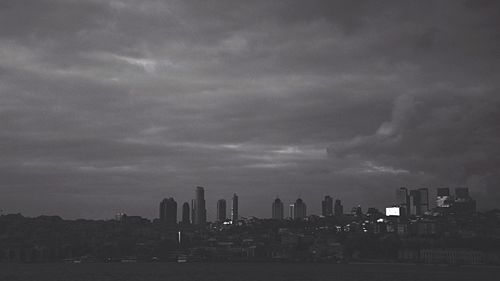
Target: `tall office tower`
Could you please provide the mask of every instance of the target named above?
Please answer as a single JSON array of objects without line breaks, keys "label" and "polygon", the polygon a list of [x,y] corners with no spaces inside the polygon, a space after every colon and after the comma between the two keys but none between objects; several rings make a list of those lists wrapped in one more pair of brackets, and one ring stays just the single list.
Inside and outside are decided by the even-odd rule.
[{"label": "tall office tower", "polygon": [[294,204],[293,212],[294,211],[293,219],[302,219],[306,217],[307,216],[306,205],[303,201],[302,199],[298,198]]},{"label": "tall office tower", "polygon": [[160,221],[170,225],[175,225],[177,222],[177,204],[173,197],[167,199],[163,199],[160,204],[159,213],[160,217]]},{"label": "tall office tower", "polygon": [[325,196],[323,201],[322,202],[322,214],[324,217],[333,215],[333,198],[329,196]]},{"label": "tall office tower", "polygon": [[196,220],[196,199],[192,199],[191,202],[191,223],[194,224],[195,224]]},{"label": "tall office tower", "polygon": [[476,211],[476,203],[469,194],[469,192],[468,188],[464,187],[460,187],[455,189],[455,199],[453,202],[453,209],[455,213],[465,215],[470,214],[468,215],[475,213]]},{"label": "tall office tower", "polygon": [[437,191],[436,203],[437,207],[443,208],[447,208],[451,206],[451,203],[450,192],[449,188],[438,188]]},{"label": "tall office tower", "polygon": [[407,214],[410,215],[420,215],[420,195],[418,190],[410,190],[409,193],[409,206],[407,210]]},{"label": "tall office tower", "polygon": [[410,215],[422,215],[427,211],[429,210],[428,197],[428,189],[426,188],[420,188],[418,189],[410,190],[409,193],[409,203],[408,207],[407,212]]},{"label": "tall office tower", "polygon": [[404,187],[402,187],[396,190],[396,205],[402,208],[404,213],[403,215],[407,214],[405,213],[410,213],[410,202],[409,198],[408,189]]},{"label": "tall office tower", "polygon": [[224,222],[227,218],[226,213],[227,215],[226,206],[226,200],[222,199],[221,199],[217,201],[217,221],[220,222]]},{"label": "tall office tower", "polygon": [[335,200],[334,212],[335,216],[342,216],[343,214],[343,204],[342,206],[341,201],[342,200],[339,199]]},{"label": "tall office tower", "polygon": [[195,219],[194,224],[199,226],[203,226],[205,225],[207,220],[206,213],[206,207],[204,195],[204,188],[199,186],[196,189],[195,210]]},{"label": "tall office tower", "polygon": [[238,197],[236,193],[235,193],[232,198],[231,218],[232,220],[233,221],[237,221],[239,219],[238,206]]},{"label": "tall office tower", "polygon": [[421,214],[423,214],[428,211],[430,210],[429,205],[429,198],[428,193],[429,195],[428,188],[420,188],[418,189],[419,193],[420,205],[420,210]]},{"label": "tall office tower", "polygon": [[291,220],[295,219],[295,206],[294,204],[290,204],[289,207],[289,211],[290,219],[293,219]]},{"label": "tall office tower", "polygon": [[182,224],[186,225],[190,224],[190,207],[188,202],[185,202],[182,207]]},{"label": "tall office tower", "polygon": [[278,220],[283,220],[284,218],[284,206],[282,202],[279,198],[276,198],[273,203],[272,206],[272,218]]}]

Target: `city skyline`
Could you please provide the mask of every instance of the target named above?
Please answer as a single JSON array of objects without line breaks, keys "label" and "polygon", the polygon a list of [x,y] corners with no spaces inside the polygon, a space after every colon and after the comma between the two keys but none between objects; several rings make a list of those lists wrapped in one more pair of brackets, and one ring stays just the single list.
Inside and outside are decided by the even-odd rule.
[{"label": "city skyline", "polygon": [[[362,205],[354,202],[351,206],[353,210],[358,207],[362,207],[363,212],[371,208],[375,208],[382,212],[388,207],[407,205],[402,207],[407,210],[413,197],[410,192],[417,191],[426,190],[427,194],[426,207],[425,212],[436,207],[448,207],[450,200],[459,195],[455,195],[453,191],[456,193],[465,192],[465,196],[469,197],[470,188],[461,186],[456,187],[418,188],[410,188],[405,186],[396,188],[394,198],[388,196],[387,204],[383,205],[376,205],[372,204]],[[185,223],[187,217],[189,220],[189,224],[196,224],[196,195],[201,191],[201,198],[205,199],[205,187],[196,186],[194,197],[188,201],[179,200],[184,203],[181,205],[175,201],[175,196],[167,196],[159,202],[159,209],[156,207],[156,214],[159,211],[159,215],[145,216],[146,218],[153,219],[168,220],[171,225],[172,219],[171,213],[168,215],[167,206],[163,207],[164,204],[172,202],[175,207],[175,223]],[[226,219],[233,220],[232,214],[234,198],[236,197],[237,201],[236,205],[239,210],[239,197],[234,193],[229,201],[224,198],[220,198],[212,202],[208,202],[208,209],[206,200],[200,205],[204,207],[204,212],[200,221],[219,221],[218,208],[220,201],[224,201],[226,212]],[[310,201],[319,204],[311,204],[311,211],[308,211],[307,215],[319,215],[324,216],[325,200],[329,200],[331,204],[331,215],[337,216],[345,213],[344,204],[340,197],[335,197],[327,194]],[[284,197],[290,199],[284,200],[279,196],[275,197],[270,204],[269,212],[260,212],[265,214],[259,217],[251,213],[244,214],[243,217],[273,218],[274,202],[278,199],[283,206],[283,219],[291,218],[290,212],[294,212],[292,208],[298,198],[307,205],[307,200],[302,200],[302,196],[298,195],[293,198],[293,195]],[[137,214],[126,212],[126,208],[118,208],[115,212],[96,219],[110,219],[122,214],[133,215]],[[410,214],[423,214],[424,211],[415,211]],[[0,208],[1,214],[8,214],[10,213]],[[162,219],[162,215],[171,217],[168,219]],[[47,215],[48,214],[41,213],[32,216]],[[231,202],[231,208],[228,208],[227,202]],[[243,205],[248,209],[252,210],[251,206]],[[478,211],[487,211],[490,209],[478,209]],[[401,195],[401,190],[405,190],[404,196]],[[50,214],[63,217],[65,215],[57,214]],[[474,201],[474,209],[476,209],[476,201]],[[433,192],[429,196],[429,189]],[[405,198],[403,203],[401,198]],[[212,194],[211,198],[215,198]],[[80,217],[84,219],[90,218]]]},{"label": "city skyline", "polygon": [[[468,214],[476,212],[476,201],[470,196],[468,187],[456,187],[450,191],[450,188],[435,188],[429,198],[429,188],[419,188],[409,189],[406,187],[400,187],[395,189],[395,194],[391,204],[382,207],[370,205],[365,206],[357,205],[353,205],[351,209],[351,214],[367,214],[371,211],[375,211],[388,216],[394,216],[394,209],[397,208],[397,216],[405,217],[416,216],[421,216],[434,211],[445,212],[449,210],[464,212]],[[302,219],[311,215],[324,217],[333,216],[339,217],[345,215],[344,208],[342,204],[341,198],[325,195],[322,201],[318,203],[321,213],[307,212],[307,203],[299,197],[288,203],[288,212],[285,208],[285,205],[279,196],[272,200],[268,214],[257,218],[270,218],[279,220],[288,219]],[[233,212],[234,208],[238,209],[239,203],[239,197],[233,193],[231,210],[228,212],[226,199],[218,199],[215,204],[216,214],[214,218],[205,218],[206,222],[215,222],[236,221],[243,218],[258,217],[251,214],[234,217]],[[179,223],[201,225],[195,222],[195,214],[189,223],[184,220],[185,214],[184,210],[196,210],[196,199],[193,199],[191,208],[186,201],[182,207],[182,215],[179,211]],[[161,217],[165,212],[163,206],[164,202],[173,202],[175,205],[175,198],[170,197],[162,200],[160,204],[160,221],[167,222],[172,220],[167,220]],[[200,188],[203,192],[201,197],[205,197],[205,189],[201,186],[196,187],[195,197],[199,197]],[[210,207],[204,211],[208,213]],[[318,205],[311,202],[312,206]],[[236,200],[236,206],[233,204]]]},{"label": "city skyline", "polygon": [[[500,2],[494,1],[320,1],[143,0],[77,1],[53,0],[24,1],[4,0],[0,2],[0,209],[5,213],[21,213],[27,216],[59,215],[65,218],[107,219],[119,212],[150,218],[157,217],[160,198],[175,198],[179,211],[185,201],[193,208],[193,186],[207,187],[204,197],[206,214],[189,211],[201,223],[216,216],[216,201],[225,198],[229,218],[233,194],[238,194],[238,216],[267,217],[276,194],[283,200],[286,217],[290,206],[299,196],[307,205],[307,214],[321,214],[321,202],[325,195],[341,199],[345,214],[357,206],[382,208],[394,204],[394,190],[405,185],[410,191],[428,187],[432,198],[436,187],[468,187],[479,211],[500,207],[500,94],[500,36]],[[417,203],[426,198],[424,190],[411,193],[408,208],[420,213],[427,206]],[[449,204],[450,199],[442,195],[438,204]]]}]

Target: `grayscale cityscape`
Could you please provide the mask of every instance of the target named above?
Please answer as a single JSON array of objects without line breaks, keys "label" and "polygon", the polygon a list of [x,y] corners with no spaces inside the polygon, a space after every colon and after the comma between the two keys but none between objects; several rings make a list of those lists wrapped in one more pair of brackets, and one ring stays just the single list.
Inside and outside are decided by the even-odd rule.
[{"label": "grayscale cityscape", "polygon": [[[308,203],[321,205],[321,214],[310,214],[307,210],[307,203],[299,198],[289,204],[284,202],[278,197],[268,200],[268,216],[264,218],[246,217],[239,214],[240,197],[234,193],[230,200],[222,199],[207,204],[205,187],[196,186],[192,200],[179,205],[173,197],[162,199],[158,206],[159,216],[152,220],[131,214],[117,213],[115,219],[95,221],[91,220],[64,220],[57,216],[43,216],[28,218],[18,214],[1,215],[0,223],[7,232],[2,241],[3,251],[0,257],[3,262],[42,262],[57,261],[69,263],[94,262],[156,262],[165,261],[182,263],[197,261],[226,262],[243,261],[320,262],[345,263],[356,261],[467,265],[500,265],[500,209],[481,212],[476,212],[476,202],[470,195],[467,187],[429,189],[425,188],[410,189],[403,187],[397,188],[392,195],[394,204],[382,209],[372,207],[354,206],[346,211],[340,198],[325,195],[323,201]],[[210,206],[216,210],[216,219],[212,221],[207,220],[207,210]]]},{"label": "grayscale cityscape", "polygon": [[251,0],[0,0],[0,281],[275,281],[377,280],[390,281],[498,280],[500,270],[500,0]]}]

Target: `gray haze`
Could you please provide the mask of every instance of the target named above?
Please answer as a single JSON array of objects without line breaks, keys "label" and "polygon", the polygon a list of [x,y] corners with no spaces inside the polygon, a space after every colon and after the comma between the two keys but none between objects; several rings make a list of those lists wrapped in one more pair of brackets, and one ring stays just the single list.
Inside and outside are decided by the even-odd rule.
[{"label": "gray haze", "polygon": [[0,4],[0,208],[6,213],[20,212],[26,215],[57,214],[67,218],[109,218],[119,211],[154,218],[160,198],[174,196],[179,205],[193,198],[195,185],[205,186],[209,219],[214,219],[217,198],[230,199],[234,191],[240,196],[241,216],[270,217],[272,201],[278,194],[286,204],[301,196],[312,213],[319,213],[321,198],[327,194],[343,200],[346,210],[355,205],[382,207],[393,203],[395,187],[469,186],[481,209],[497,207],[500,201],[500,6],[498,1],[198,1],[162,1],[2,0]]}]

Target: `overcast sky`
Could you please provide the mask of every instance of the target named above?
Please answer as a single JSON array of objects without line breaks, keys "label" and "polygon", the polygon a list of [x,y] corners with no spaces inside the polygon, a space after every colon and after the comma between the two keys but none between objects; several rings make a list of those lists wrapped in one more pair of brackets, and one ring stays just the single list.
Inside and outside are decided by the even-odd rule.
[{"label": "overcast sky", "polygon": [[410,188],[429,187],[432,201],[437,187],[468,186],[480,209],[500,207],[500,6],[498,1],[240,1],[32,0],[2,0],[0,4],[0,208],[6,213],[21,213],[25,215],[56,214],[66,218],[111,218],[117,212],[157,218],[159,200],[173,196],[179,205],[193,198],[195,186],[205,186],[209,219],[214,219],[217,199],[230,199],[234,191],[240,196],[241,216],[270,217],[272,200],[278,195],[287,204],[301,196],[307,204],[309,213],[320,213],[321,199],[326,195],[341,199],[347,212],[353,205],[384,207],[395,202],[395,188],[403,186]]}]

